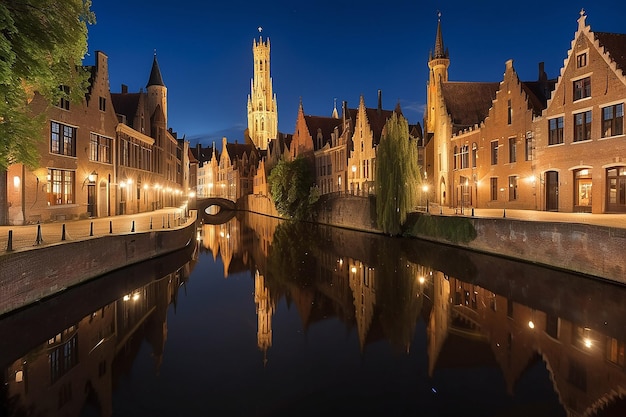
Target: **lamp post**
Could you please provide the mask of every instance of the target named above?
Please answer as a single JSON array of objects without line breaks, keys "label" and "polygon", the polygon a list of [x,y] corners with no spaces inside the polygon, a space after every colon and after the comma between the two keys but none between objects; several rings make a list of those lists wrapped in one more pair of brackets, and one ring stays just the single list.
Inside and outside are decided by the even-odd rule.
[{"label": "lamp post", "polygon": [[503,202],[504,206],[503,213],[503,218],[507,217],[506,216],[506,200],[504,194],[505,188],[501,187],[500,190],[502,194]]}]

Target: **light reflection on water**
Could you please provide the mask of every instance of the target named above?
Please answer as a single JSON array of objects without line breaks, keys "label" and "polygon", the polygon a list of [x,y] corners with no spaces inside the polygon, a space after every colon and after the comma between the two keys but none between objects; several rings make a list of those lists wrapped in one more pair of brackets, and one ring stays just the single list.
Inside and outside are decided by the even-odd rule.
[{"label": "light reflection on water", "polygon": [[199,226],[197,247],[112,274],[0,320],[0,366],[4,367],[1,415],[91,416],[169,416],[176,415],[273,416],[316,415],[333,412],[381,416],[616,415],[625,407],[624,347],[626,338],[624,288],[570,274],[419,241],[398,239],[328,227],[285,223],[269,217],[247,214],[221,225]]}]

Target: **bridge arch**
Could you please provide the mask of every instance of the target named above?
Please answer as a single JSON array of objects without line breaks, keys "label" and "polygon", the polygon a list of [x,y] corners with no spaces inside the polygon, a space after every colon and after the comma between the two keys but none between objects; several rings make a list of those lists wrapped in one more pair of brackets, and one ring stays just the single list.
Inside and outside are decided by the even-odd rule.
[{"label": "bridge arch", "polygon": [[[236,203],[228,199],[216,197],[209,197],[211,198],[196,199],[196,206],[200,217],[202,218],[204,223],[213,224],[221,224],[226,222],[235,216],[237,208]],[[208,208],[217,207],[218,211],[210,214]]]}]

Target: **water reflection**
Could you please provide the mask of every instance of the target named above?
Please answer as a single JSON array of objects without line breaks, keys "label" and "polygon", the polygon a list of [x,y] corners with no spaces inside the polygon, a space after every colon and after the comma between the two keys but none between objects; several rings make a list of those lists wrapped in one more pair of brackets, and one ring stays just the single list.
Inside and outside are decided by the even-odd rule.
[{"label": "water reflection", "polygon": [[305,329],[317,321],[332,317],[357,328],[361,351],[370,343],[383,339],[400,351],[408,352],[420,316],[427,324],[428,375],[435,379],[449,368],[496,368],[502,374],[509,396],[529,395],[521,391],[533,391],[538,367],[547,370],[545,383],[559,400],[559,409],[543,409],[551,415],[613,415],[626,409],[625,393],[626,383],[624,350],[626,338],[624,288],[567,273],[418,241],[409,242],[337,228],[285,223],[271,217],[248,215],[243,229],[234,221],[226,225],[204,227],[202,236],[210,237],[204,247],[215,255],[226,256],[224,276],[228,276],[230,264],[239,264],[251,269],[255,278],[255,301],[258,317],[257,340],[265,361],[272,344],[272,317],[282,297],[295,305]]},{"label": "water reflection", "polygon": [[[626,338],[624,288],[557,271],[437,245],[303,223],[289,224],[267,216],[244,214],[222,225],[202,225],[198,231],[198,253],[175,254],[129,273],[108,276],[0,321],[0,365],[5,368],[2,398],[7,398],[6,415],[114,415],[113,402],[122,376],[129,374],[142,343],[149,343],[155,376],[159,374],[168,337],[167,310],[187,301],[177,296],[188,280],[208,278],[192,274],[200,254],[222,260],[224,279],[243,273],[254,282],[248,303],[255,306],[256,342],[264,369],[269,371],[279,359],[272,355],[276,341],[284,336],[274,324],[283,312],[281,304],[296,310],[304,333],[318,323],[337,321],[357,335],[356,356],[378,349],[382,341],[401,357],[424,352],[425,374],[389,375],[392,379],[408,378],[428,387],[434,397],[416,399],[424,415],[493,415],[533,415],[602,416],[623,415],[626,383],[624,350]],[[203,311],[195,314],[203,319],[202,329],[211,334],[209,319]],[[242,348],[224,347],[233,351],[233,360],[240,360]],[[187,374],[178,374],[175,384],[185,387]],[[349,399],[350,386],[341,386],[343,395]],[[244,377],[253,379],[253,372],[244,368]],[[442,391],[453,392],[454,396],[443,396]],[[244,415],[275,415],[250,412]],[[249,327],[232,331],[250,332]]]},{"label": "water reflection", "polygon": [[112,397],[120,377],[129,371],[141,342],[146,341],[150,344],[154,361],[154,368],[158,372],[167,338],[166,309],[171,305],[176,306],[179,287],[186,282],[195,262],[195,246],[113,273],[43,302],[39,306],[20,311],[0,321],[0,361],[4,368],[2,389],[0,415],[17,416],[77,416],[91,409],[94,415],[109,416],[113,414]]}]

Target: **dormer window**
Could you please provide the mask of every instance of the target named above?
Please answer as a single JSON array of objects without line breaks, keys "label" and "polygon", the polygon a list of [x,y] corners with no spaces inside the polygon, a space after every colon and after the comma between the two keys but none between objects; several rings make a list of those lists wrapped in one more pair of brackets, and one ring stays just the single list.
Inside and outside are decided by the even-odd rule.
[{"label": "dormer window", "polygon": [[586,98],[591,96],[591,77],[589,76],[584,78],[573,81],[573,89],[574,93],[573,100],[576,101],[581,99]]},{"label": "dormer window", "polygon": [[584,53],[578,54],[576,57],[576,67],[578,68],[582,68],[587,66],[587,54],[585,51]]}]

